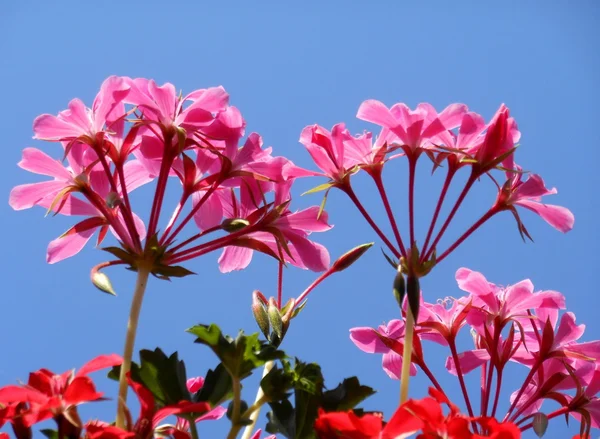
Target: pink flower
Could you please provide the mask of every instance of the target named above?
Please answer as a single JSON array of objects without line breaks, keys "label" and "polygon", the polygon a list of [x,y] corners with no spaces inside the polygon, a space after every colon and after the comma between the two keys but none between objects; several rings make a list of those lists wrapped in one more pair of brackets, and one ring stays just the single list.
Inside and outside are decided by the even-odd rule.
[{"label": "pink flower", "polygon": [[496,205],[501,210],[508,210],[512,212],[516,219],[519,226],[519,230],[526,235],[529,236],[514,206],[517,205],[532,211],[540,216],[549,224],[561,232],[565,233],[571,230],[574,224],[574,216],[571,211],[566,208],[560,206],[544,204],[541,200],[543,196],[557,194],[556,188],[546,189],[544,182],[540,176],[532,174],[523,182],[521,172],[507,173],[508,178],[498,195]]},{"label": "pink flower", "polygon": [[471,151],[478,165],[478,172],[483,173],[497,166],[501,163],[505,168],[510,169],[514,168],[514,163],[512,151],[516,143],[521,138],[515,120],[509,116],[509,109],[503,104],[502,104],[487,127],[484,141]]},{"label": "pink flower", "polygon": [[449,130],[453,129],[460,125],[463,116],[467,111],[467,107],[462,104],[452,104],[447,107],[439,114],[430,104],[420,103],[414,111],[402,103],[396,104],[389,109],[382,103],[376,100],[367,100],[362,103],[357,114],[358,118],[381,126],[388,129],[397,136],[399,142],[411,151],[421,148],[432,148],[438,136]]},{"label": "pink flower", "polygon": [[[82,215],[90,217],[78,223],[58,238],[51,242],[48,248],[47,259],[48,263],[54,263],[77,254],[85,245],[96,231],[100,229],[98,243],[102,242],[108,229],[127,245],[133,247],[133,238],[127,234],[123,218],[118,205],[122,196],[122,189],[119,179],[115,183],[118,192],[111,194],[111,184],[99,164],[91,166],[96,152],[75,146],[67,157],[68,167],[35,148],[25,148],[19,167],[34,173],[54,177],[53,180],[17,186],[11,192],[8,203],[17,211],[38,205],[64,215]],[[124,165],[125,184],[129,192],[152,180],[138,161],[132,160]],[[144,223],[134,213],[134,222],[141,240],[145,234]],[[85,200],[75,197],[76,192],[86,196]],[[119,233],[113,228],[115,224],[120,225]],[[103,206],[104,211],[99,210],[98,206]],[[107,211],[111,218],[106,217]]]},{"label": "pink flower", "polygon": [[481,273],[465,268],[460,268],[456,273],[456,279],[460,289],[471,294],[473,309],[466,320],[483,335],[482,326],[492,322],[501,328],[509,321],[527,316],[527,310],[544,308],[565,309],[565,300],[563,295],[554,291],[545,291],[534,293],[534,288],[531,280],[524,280],[514,285],[503,288],[489,282]]},{"label": "pink flower", "polygon": [[124,102],[136,105],[143,114],[145,119],[155,121],[167,128],[173,126],[193,131],[211,124],[219,112],[225,111],[228,105],[229,96],[222,87],[216,87],[197,90],[180,99],[175,88],[170,82],[159,87],[154,81],[143,78],[122,78],[132,88]]},{"label": "pink flower", "polygon": [[[263,430],[259,429],[254,432],[250,439],[260,439],[260,436]],[[276,439],[276,436],[274,435],[270,435],[268,436],[267,436],[263,439]]]},{"label": "pink flower", "polygon": [[[240,189],[240,199],[233,197],[229,203],[224,206],[225,217],[232,219],[246,218],[251,225],[260,223],[260,231],[250,233],[245,237],[266,245],[275,255],[282,255],[286,261],[298,267],[315,271],[323,271],[329,266],[330,258],[325,247],[308,239],[309,235],[313,232],[321,232],[329,230],[331,226],[327,223],[328,215],[324,212],[319,215],[320,208],[316,206],[299,211],[293,212],[288,209],[290,198],[289,191],[292,181],[275,184],[275,201],[270,214],[266,213],[259,219],[255,219],[256,215],[264,211],[266,206],[255,205],[261,199],[253,196],[248,187],[243,185]],[[234,244],[225,248],[219,259],[220,268],[222,272],[242,269],[249,265],[254,251],[253,245],[242,246]]]},{"label": "pink flower", "polygon": [[130,91],[130,87],[123,78],[112,76],[104,81],[99,92],[94,101],[91,108],[87,108],[80,99],[73,99],[69,104],[69,108],[61,112],[56,116],[44,114],[36,118],[33,125],[36,139],[67,142],[85,136],[92,138],[104,130],[111,132],[122,131],[122,124],[125,113],[122,103]]},{"label": "pink flower", "polygon": [[[378,329],[367,327],[359,327],[350,329],[350,338],[359,349],[368,353],[376,353],[383,354],[382,362],[382,366],[387,375],[392,379],[399,380],[400,376],[402,361],[402,356],[397,353],[385,344],[377,334],[379,334],[390,339],[403,343],[405,326],[404,321],[396,319],[391,321],[386,325],[380,325]],[[414,364],[411,364],[410,374],[414,376],[417,370]]]}]

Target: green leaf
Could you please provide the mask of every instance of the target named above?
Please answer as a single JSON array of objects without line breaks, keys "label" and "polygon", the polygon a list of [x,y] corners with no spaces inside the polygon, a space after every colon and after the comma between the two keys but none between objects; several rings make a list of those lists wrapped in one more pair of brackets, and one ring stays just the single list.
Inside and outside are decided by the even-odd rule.
[{"label": "green leaf", "polygon": [[136,257],[130,253],[123,249],[119,247],[106,247],[101,249],[102,250],[107,252],[111,254],[120,260],[125,262],[131,266],[135,265],[135,261]]},{"label": "green leaf", "polygon": [[209,346],[217,356],[223,365],[234,379],[242,379],[250,375],[254,369],[264,365],[268,361],[285,358],[285,353],[277,349],[269,343],[259,340],[257,332],[247,336],[241,331],[235,339],[228,336],[224,336],[217,325],[211,324],[210,326],[204,325],[196,325],[186,331],[197,337],[195,342]]},{"label": "green leaf", "polygon": [[43,429],[39,431],[47,438],[50,439],[59,439],[58,431],[50,429]]},{"label": "green leaf", "polygon": [[265,429],[268,433],[275,434],[280,434],[289,439],[293,439],[296,437],[295,422],[295,411],[292,405],[288,400],[280,402],[269,403],[272,410],[267,415],[268,421]]},{"label": "green leaf", "polygon": [[220,405],[231,398],[233,394],[233,388],[231,375],[229,373],[221,363],[214,370],[210,370],[207,372],[203,386],[194,399],[197,402],[207,402],[214,406]]},{"label": "green leaf", "polygon": [[175,277],[179,278],[184,277],[190,275],[194,275],[197,274],[181,266],[174,266],[158,265],[152,270],[152,274],[160,278],[167,280],[171,277]]},{"label": "green leaf", "polygon": [[346,379],[334,389],[324,392],[323,397],[323,409],[327,411],[346,411],[353,408],[368,397],[376,393],[371,387],[361,385],[357,377],[352,377]]},{"label": "green leaf", "polygon": [[[140,364],[132,362],[130,372],[132,380],[141,384],[152,393],[158,406],[164,406],[178,403],[183,400],[191,400],[189,392],[186,385],[186,374],[184,362],[179,360],[177,352],[168,357],[159,347],[153,351],[147,350],[140,350]],[[112,379],[119,380],[120,366],[116,366],[109,372],[108,377]]]},{"label": "green leaf", "polygon": [[335,183],[329,182],[322,184],[315,187],[307,191],[300,195],[302,196],[314,193],[317,193],[331,188],[334,184]]}]

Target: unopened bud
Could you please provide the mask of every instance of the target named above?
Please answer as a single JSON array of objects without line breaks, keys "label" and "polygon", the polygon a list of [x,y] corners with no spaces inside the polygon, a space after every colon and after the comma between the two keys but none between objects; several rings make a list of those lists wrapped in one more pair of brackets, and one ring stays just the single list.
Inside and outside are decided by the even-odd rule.
[{"label": "unopened bud", "polygon": [[114,290],[110,280],[107,275],[101,272],[97,271],[92,271],[91,276],[92,283],[101,291],[111,295],[116,296],[116,294]]},{"label": "unopened bud", "polygon": [[241,218],[234,218],[232,219],[225,219],[221,224],[221,228],[229,233],[232,233],[240,230],[250,225],[250,222],[245,219]]},{"label": "unopened bud", "polygon": [[547,429],[548,425],[548,417],[543,413],[539,412],[534,414],[532,425],[533,429],[537,436],[541,438],[545,433]]},{"label": "unopened bud", "polygon": [[338,258],[333,264],[331,268],[331,272],[339,272],[344,270],[349,267],[361,257],[374,243],[365,243],[354,248],[348,251]]},{"label": "unopened bud", "polygon": [[404,297],[406,292],[406,289],[404,276],[400,269],[398,271],[393,283],[393,293],[396,300],[401,310],[402,309]]},{"label": "unopened bud", "polygon": [[268,339],[270,330],[269,319],[267,312],[263,303],[259,300],[258,295],[259,292],[256,289],[253,293],[252,310],[255,320],[264,336]]},{"label": "unopened bud", "polygon": [[105,200],[106,204],[109,208],[113,208],[117,207],[122,204],[122,200],[116,192],[109,192]]},{"label": "unopened bud", "polygon": [[417,322],[420,304],[420,286],[419,279],[417,276],[409,274],[406,281],[406,291],[408,303],[411,312],[416,323]]},{"label": "unopened bud", "polygon": [[279,310],[277,306],[274,298],[270,298],[267,311],[270,324],[273,331],[280,341],[283,336],[283,322]]}]

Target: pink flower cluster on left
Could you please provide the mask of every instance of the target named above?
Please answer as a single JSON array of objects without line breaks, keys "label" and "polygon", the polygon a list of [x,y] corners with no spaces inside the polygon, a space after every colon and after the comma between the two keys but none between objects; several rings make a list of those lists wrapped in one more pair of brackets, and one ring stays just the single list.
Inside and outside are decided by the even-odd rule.
[{"label": "pink flower cluster on left", "polygon": [[[155,275],[166,278],[190,273],[174,265],[222,248],[219,264],[222,272],[245,268],[250,262],[254,251],[265,253],[283,262],[317,271],[325,270],[329,265],[329,255],[325,248],[309,239],[310,233],[328,231],[327,214],[320,214],[317,206],[296,212],[290,209],[290,187],[296,178],[315,174],[296,166],[287,158],[273,156],[271,148],[264,148],[260,135],[251,132],[239,148],[246,124],[239,110],[229,104],[229,96],[222,87],[200,89],[183,96],[169,83],[159,86],[153,80],[113,76],[106,79],[90,108],[75,98],[58,115],[42,114],[33,123],[34,139],[60,144],[49,155],[37,148],[25,148],[19,167],[52,179],[18,186],[11,191],[9,203],[16,211],[40,205],[54,214],[85,217],[48,245],[47,262],[54,263],[77,254],[97,232],[96,244],[101,245],[110,230],[121,246],[108,249],[117,259],[101,266],[126,263],[134,267],[144,261]],[[156,187],[148,216],[135,211],[130,195],[132,191],[155,180]],[[179,201],[164,226],[160,223],[167,185],[170,180],[178,180]],[[198,226],[194,233],[181,239],[180,234],[190,222]]]}]

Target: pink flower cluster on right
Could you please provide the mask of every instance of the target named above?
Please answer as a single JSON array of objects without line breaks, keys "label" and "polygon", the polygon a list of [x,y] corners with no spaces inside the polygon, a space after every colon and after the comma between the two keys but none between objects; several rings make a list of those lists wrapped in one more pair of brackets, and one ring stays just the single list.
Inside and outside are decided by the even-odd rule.
[{"label": "pink flower cluster on right", "polygon": [[[577,324],[574,313],[559,311],[565,309],[565,298],[561,293],[554,291],[535,291],[532,283],[529,279],[504,287],[491,283],[480,273],[462,267],[455,273],[459,288],[469,294],[463,297],[448,299],[435,303],[421,302],[411,367],[414,375],[420,369],[426,374],[438,391],[445,392],[432,373],[423,355],[422,341],[432,341],[449,348],[450,352],[445,364],[448,371],[458,377],[470,418],[476,416],[477,410],[472,403],[473,395],[469,393],[464,380],[465,374],[478,370],[481,376],[481,400],[478,416],[495,418],[498,410],[502,385],[509,362],[523,365],[528,371],[520,387],[513,392],[503,420],[513,422],[524,431],[533,427],[536,417],[544,416],[548,420],[563,415],[570,415],[581,421],[581,435],[586,438],[591,428],[600,428],[600,340],[580,342],[586,325]],[[350,338],[363,352],[383,354],[383,368],[392,379],[399,379],[404,333],[404,319],[390,321],[377,329],[366,327],[350,329]],[[456,336],[464,327],[470,327],[474,348],[458,353]],[[559,409],[546,413],[542,411],[543,400],[552,400],[561,405]],[[511,372],[511,383],[515,380]]]},{"label": "pink flower cluster on right", "polygon": [[[380,126],[381,130],[376,138],[370,131],[353,137],[343,123],[334,125],[330,131],[318,125],[307,126],[299,139],[329,182],[320,186],[316,190],[340,189],[347,194],[371,227],[396,258],[404,258],[419,248],[419,263],[434,265],[444,259],[479,227],[499,212],[508,211],[514,215],[521,236],[531,238],[515,206],[519,206],[533,211],[558,230],[566,232],[573,228],[574,215],[567,208],[543,203],[542,197],[556,193],[556,189],[546,187],[541,177],[535,174],[527,175],[515,161],[515,153],[521,134],[507,107],[503,104],[487,124],[482,116],[469,110],[465,104],[451,104],[440,113],[430,104],[420,103],[414,111],[401,102],[389,108],[377,100],[366,100],[359,109],[356,117]],[[414,208],[416,163],[423,156],[431,161],[434,171],[441,167],[446,167],[446,177],[426,235],[417,245]],[[439,243],[463,201],[475,183],[485,177],[489,178],[497,187],[495,200],[487,211],[455,241],[442,252],[437,251]],[[408,212],[410,229],[408,235],[401,234],[383,182],[382,172],[386,162],[404,156],[408,161],[408,209],[400,210]],[[362,170],[366,171],[375,183],[388,217],[394,236],[389,238],[362,204],[351,185],[351,176]],[[449,188],[459,170],[466,168],[470,173],[461,192],[438,231],[434,233]]]}]

